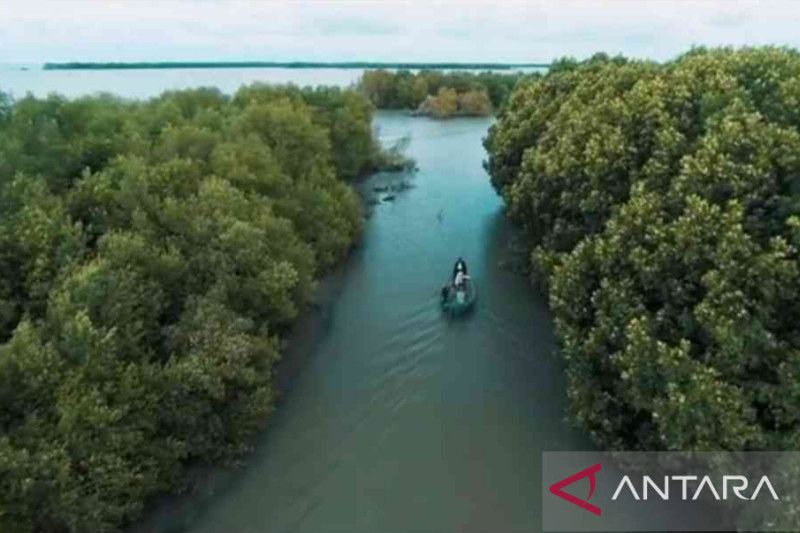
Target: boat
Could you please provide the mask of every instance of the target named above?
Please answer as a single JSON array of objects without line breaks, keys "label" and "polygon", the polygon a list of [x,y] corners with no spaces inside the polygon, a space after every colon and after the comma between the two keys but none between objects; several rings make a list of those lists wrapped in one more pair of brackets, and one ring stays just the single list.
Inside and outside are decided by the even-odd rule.
[{"label": "boat", "polygon": [[456,289],[453,285],[449,283],[443,287],[441,294],[441,304],[443,311],[453,317],[465,314],[472,309],[477,298],[477,288],[474,281],[471,278],[467,278],[464,283],[464,288],[460,289]]}]

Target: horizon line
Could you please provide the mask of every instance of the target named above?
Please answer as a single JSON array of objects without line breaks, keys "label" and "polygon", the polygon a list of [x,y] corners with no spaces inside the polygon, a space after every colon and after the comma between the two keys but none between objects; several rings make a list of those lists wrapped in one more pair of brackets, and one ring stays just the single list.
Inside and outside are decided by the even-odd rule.
[{"label": "horizon line", "polygon": [[140,62],[44,62],[42,70],[80,70],[103,69],[140,69],[191,68],[305,68],[376,69],[384,68],[391,69],[409,69],[428,70],[443,69],[452,70],[456,69],[473,70],[508,70],[516,68],[550,68],[551,62],[393,62],[371,61],[341,61],[337,62],[315,61],[161,61],[142,61]]}]

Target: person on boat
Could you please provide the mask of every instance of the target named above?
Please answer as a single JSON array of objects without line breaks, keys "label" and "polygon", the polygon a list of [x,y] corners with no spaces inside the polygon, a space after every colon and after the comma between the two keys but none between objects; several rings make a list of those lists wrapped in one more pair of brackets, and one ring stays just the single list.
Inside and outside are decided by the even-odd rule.
[{"label": "person on boat", "polygon": [[454,282],[454,286],[457,291],[462,292],[466,289],[467,281],[470,277],[465,271],[459,270],[456,275]]},{"label": "person on boat", "polygon": [[465,275],[468,274],[467,270],[467,266],[464,260],[459,256],[453,268],[453,277],[454,283],[456,277],[459,272],[461,272]]}]

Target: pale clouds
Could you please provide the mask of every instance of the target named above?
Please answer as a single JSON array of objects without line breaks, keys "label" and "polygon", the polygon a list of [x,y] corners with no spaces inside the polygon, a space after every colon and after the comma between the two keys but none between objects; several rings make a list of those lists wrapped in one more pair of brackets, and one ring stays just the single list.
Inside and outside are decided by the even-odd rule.
[{"label": "pale clouds", "polygon": [[695,45],[800,45],[800,3],[789,1],[631,1],[448,2],[346,1],[138,0],[116,1],[86,0],[0,0],[0,62],[28,62],[81,60],[105,61],[162,60],[281,60],[480,61],[546,61],[564,55],[584,57],[598,51],[665,60]]}]

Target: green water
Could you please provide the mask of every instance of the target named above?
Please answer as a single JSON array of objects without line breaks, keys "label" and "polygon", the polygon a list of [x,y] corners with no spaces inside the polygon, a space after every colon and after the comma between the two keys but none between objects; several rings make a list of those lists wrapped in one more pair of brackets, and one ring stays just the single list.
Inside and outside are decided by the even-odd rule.
[{"label": "green water", "polygon": [[[555,357],[552,327],[544,298],[532,290],[526,278],[504,268],[513,235],[481,164],[484,154],[481,143],[490,119],[439,121],[382,113],[376,119],[382,137],[410,136],[409,154],[417,160],[420,170],[410,179],[415,187],[397,194],[395,201],[378,204],[366,225],[363,243],[343,268],[322,286],[322,309],[309,315],[297,326],[281,372],[286,388],[279,408],[242,468],[206,484],[197,496],[161,507],[142,531],[209,533],[313,532],[532,532],[541,529],[540,451],[589,448],[589,443],[565,423],[565,391],[561,365]],[[473,314],[454,321],[443,318],[438,307],[438,291],[458,254],[464,257],[480,290]],[[375,176],[366,188],[401,179],[397,176]]]}]

